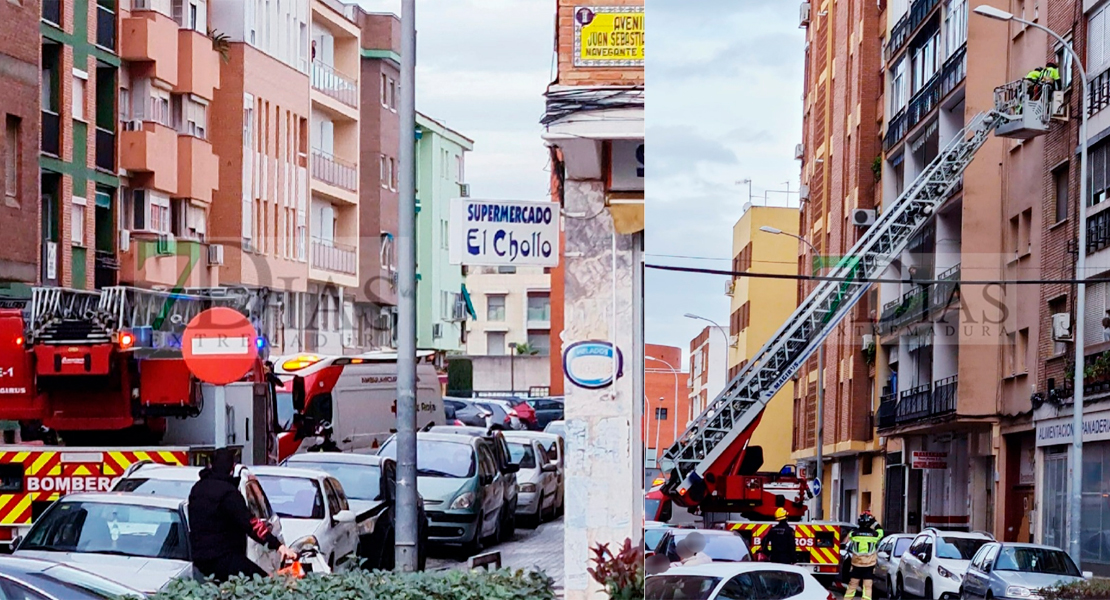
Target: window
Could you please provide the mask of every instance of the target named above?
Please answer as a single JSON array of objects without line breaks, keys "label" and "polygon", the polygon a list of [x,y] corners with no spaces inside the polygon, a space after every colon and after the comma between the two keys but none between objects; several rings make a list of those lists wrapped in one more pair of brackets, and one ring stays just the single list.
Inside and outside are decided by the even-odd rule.
[{"label": "window", "polygon": [[72,119],[83,121],[85,120],[86,88],[87,84],[87,74],[83,77],[75,71],[73,78],[72,115]]},{"label": "window", "polygon": [[[1072,64],[1073,59],[1071,53],[1067,52],[1062,46],[1057,46],[1055,50],[1055,56],[1059,71],[1060,77],[1060,90],[1067,90],[1070,86],[1073,75]],[[1068,35],[1069,44],[1072,41]]]},{"label": "window", "polygon": [[1020,245],[1020,221],[1019,216],[1015,216],[1010,219],[1010,252],[1015,255],[1018,253]]},{"label": "window", "polygon": [[441,249],[445,250],[449,250],[449,225],[447,220],[441,219],[440,222],[440,239],[441,243],[440,245]]},{"label": "window", "polygon": [[1015,371],[1016,374],[1024,374],[1028,373],[1027,358],[1029,338],[1029,333],[1028,328],[1018,330],[1017,337]]},{"label": "window", "polygon": [[388,108],[389,106],[388,83],[388,77],[385,73],[381,74],[380,91],[380,102],[383,107]]},{"label": "window", "polygon": [[175,127],[179,133],[203,139],[207,139],[206,131],[207,127],[207,103],[191,95],[175,96],[174,99],[178,104],[174,106]]},{"label": "window", "polygon": [[490,321],[500,322],[505,320],[506,296],[501,294],[492,294],[487,296],[487,320]]},{"label": "window", "polygon": [[148,78],[133,81],[131,109],[133,119],[138,120],[154,122],[171,127],[174,126],[173,112],[171,108],[171,95],[169,91],[156,85]]},{"label": "window", "polygon": [[1104,5],[1103,7],[1093,12],[1088,19],[1088,40],[1087,44],[1088,54],[1086,68],[1088,73],[1100,73],[1105,70],[1110,62],[1110,34],[1108,26],[1110,22],[1110,5]]},{"label": "window", "polygon": [[506,355],[506,332],[487,332],[487,355],[494,356],[502,356]]},{"label": "window", "polygon": [[550,353],[550,331],[545,329],[543,330],[529,330],[527,336],[527,344],[541,356],[548,356]]},{"label": "window", "polygon": [[139,231],[150,231],[158,233],[171,233],[171,214],[169,198],[152,191],[139,189],[132,191],[131,199],[132,229]]},{"label": "window", "polygon": [[515,274],[517,271],[515,266],[497,266],[497,274]]},{"label": "window", "polygon": [[393,235],[384,232],[381,236],[381,246],[380,263],[381,267],[390,270],[394,268],[394,262]]},{"label": "window", "polygon": [[896,113],[906,106],[907,99],[906,70],[906,58],[904,57],[898,61],[890,72],[890,94],[891,100],[890,111],[892,115]]},{"label": "window", "polygon": [[1110,159],[1110,142],[1103,142],[1089,149],[1089,167],[1088,172],[1090,196],[1088,200],[1088,206],[1097,205],[1107,199],[1107,191],[1110,186],[1110,177],[1108,177],[1108,159]]},{"label": "window", "polygon": [[4,149],[5,179],[5,193],[8,198],[14,199],[18,196],[19,182],[19,166],[22,158],[21,133],[21,119],[13,115],[7,115],[5,126],[5,145]]},{"label": "window", "polygon": [[387,176],[388,186],[391,191],[396,191],[397,185],[397,173],[396,162],[394,158],[390,157],[389,160]]},{"label": "window", "polygon": [[762,570],[753,574],[760,584],[760,592],[759,597],[769,600],[781,600],[802,595],[804,587],[804,581],[801,575],[796,573]]},{"label": "window", "polygon": [[87,203],[86,199],[74,196],[72,200],[71,229],[71,240],[73,245],[78,246],[85,246],[85,232]]},{"label": "window", "polygon": [[659,421],[667,420],[667,408],[663,407],[657,407],[655,413],[655,419]]},{"label": "window", "polygon": [[390,176],[387,174],[388,164],[388,160],[386,156],[382,155],[380,158],[380,177],[381,187],[388,188],[390,180]]},{"label": "window", "polygon": [[203,241],[206,234],[206,217],[204,208],[193,204],[188,199],[171,199],[171,230],[176,237]]},{"label": "window", "polygon": [[967,0],[949,0],[946,7],[944,28],[945,34],[946,57],[950,57],[966,43],[967,34],[968,5]]},{"label": "window", "polygon": [[923,41],[920,46],[911,49],[912,55],[912,90],[914,94],[922,89],[932,78],[938,70],[940,63],[938,54],[940,39],[940,33],[936,32]]},{"label": "window", "polygon": [[463,154],[456,157],[456,182],[461,184],[465,181],[464,176],[464,158]]},{"label": "window", "polygon": [[723,600],[745,600],[753,598],[764,598],[765,596],[762,590],[758,590],[751,574],[746,573],[737,576],[730,580],[725,584],[716,598]]},{"label": "window", "polygon": [[550,292],[529,292],[527,300],[527,320],[530,322],[549,322],[551,309]]},{"label": "window", "polygon": [[388,82],[388,107],[395,112],[397,107],[396,103],[398,88],[399,87],[396,81],[390,78]]},{"label": "window", "polygon": [[1069,165],[1066,164],[1053,171],[1053,175],[1055,194],[1055,222],[1059,223],[1067,219],[1068,211]]}]

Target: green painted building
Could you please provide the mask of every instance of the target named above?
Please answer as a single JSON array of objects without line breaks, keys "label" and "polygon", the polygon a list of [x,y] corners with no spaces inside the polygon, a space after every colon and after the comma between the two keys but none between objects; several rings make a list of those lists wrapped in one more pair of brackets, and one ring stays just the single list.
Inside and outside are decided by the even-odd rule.
[{"label": "green painted building", "polygon": [[417,119],[416,170],[417,223],[417,344],[420,349],[433,349],[443,353],[464,352],[466,347],[465,338],[467,312],[465,299],[465,276],[462,266],[450,265],[448,248],[450,200],[462,196],[465,185],[465,154],[473,149],[474,142],[461,134],[418,112]]}]

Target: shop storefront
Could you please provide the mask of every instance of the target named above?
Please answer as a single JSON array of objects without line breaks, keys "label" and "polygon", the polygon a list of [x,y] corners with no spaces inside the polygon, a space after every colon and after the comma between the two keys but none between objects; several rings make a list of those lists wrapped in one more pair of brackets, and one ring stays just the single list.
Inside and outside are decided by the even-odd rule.
[{"label": "shop storefront", "polygon": [[[927,527],[956,531],[988,530],[993,518],[991,476],[995,459],[990,450],[990,431],[977,432],[962,432],[908,436],[903,438],[903,451],[899,456],[887,456],[887,505],[892,514],[904,514],[903,532],[918,532]],[[903,484],[905,491],[901,498],[892,499],[890,495],[898,492],[890,488],[893,479]]]}]

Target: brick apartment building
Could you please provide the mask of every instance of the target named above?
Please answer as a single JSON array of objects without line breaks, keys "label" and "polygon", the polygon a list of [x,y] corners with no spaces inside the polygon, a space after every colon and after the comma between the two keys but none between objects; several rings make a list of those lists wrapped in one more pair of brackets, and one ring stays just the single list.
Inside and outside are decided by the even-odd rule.
[{"label": "brick apartment building", "polygon": [[729,370],[728,360],[729,332],[714,325],[705,327],[690,343],[690,353],[688,370],[689,376],[689,387],[687,391],[690,402],[689,413],[683,417],[687,423],[699,415],[705,408],[724,388]]},{"label": "brick apartment building", "polygon": [[690,373],[683,371],[682,352],[680,348],[646,343],[644,373],[645,414],[646,422],[644,433],[648,467],[654,467],[654,460],[675,442],[675,430],[681,436],[691,418],[691,396],[688,391]]},{"label": "brick apartment building", "polygon": [[26,295],[25,287],[39,281],[39,185],[38,150],[40,142],[39,89],[41,51],[39,28],[41,9],[38,2],[10,3],[0,4],[0,87],[0,116],[3,120],[3,137],[0,141],[0,157],[4,165],[4,196],[0,204],[0,222],[4,223],[5,242],[0,248],[0,294]]}]

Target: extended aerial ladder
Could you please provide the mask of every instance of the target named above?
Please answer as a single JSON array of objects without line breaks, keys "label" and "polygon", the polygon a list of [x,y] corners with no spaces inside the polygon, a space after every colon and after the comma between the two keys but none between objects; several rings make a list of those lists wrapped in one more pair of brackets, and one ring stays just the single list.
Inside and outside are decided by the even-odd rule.
[{"label": "extended aerial ladder", "polygon": [[763,460],[745,455],[751,437],[768,402],[820,346],[869,289],[872,279],[879,277],[960,183],[963,173],[993,131],[1000,136],[1028,139],[1046,132],[1051,118],[1052,93],[1032,94],[1029,82],[1017,81],[995,89],[995,109],[980,113],[940,152],[900,197],[888,205],[876,221],[780,328],[662,456],[660,465],[670,474],[662,491],[677,504],[706,511],[739,512],[746,515],[772,517],[777,506],[765,503],[768,496],[776,498],[779,506],[785,502],[795,518],[804,510],[803,497],[792,488],[790,496],[770,491],[762,503],[736,502],[736,498],[756,498],[766,477],[752,477]]}]

